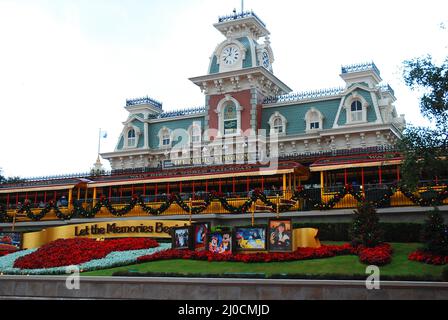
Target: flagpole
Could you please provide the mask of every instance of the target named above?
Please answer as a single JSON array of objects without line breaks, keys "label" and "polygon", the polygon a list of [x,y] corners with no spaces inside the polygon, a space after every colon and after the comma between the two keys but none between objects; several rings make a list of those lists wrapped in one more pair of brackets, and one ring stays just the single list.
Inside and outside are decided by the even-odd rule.
[{"label": "flagpole", "polygon": [[100,154],[101,137],[101,127],[99,130],[98,148],[98,158]]}]

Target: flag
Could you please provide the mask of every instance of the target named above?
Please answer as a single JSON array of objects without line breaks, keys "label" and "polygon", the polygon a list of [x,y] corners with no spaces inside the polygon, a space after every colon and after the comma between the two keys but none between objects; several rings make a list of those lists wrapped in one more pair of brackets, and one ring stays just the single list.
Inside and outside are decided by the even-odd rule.
[{"label": "flag", "polygon": [[100,135],[102,139],[106,139],[108,136],[108,135],[107,131],[101,131]]}]

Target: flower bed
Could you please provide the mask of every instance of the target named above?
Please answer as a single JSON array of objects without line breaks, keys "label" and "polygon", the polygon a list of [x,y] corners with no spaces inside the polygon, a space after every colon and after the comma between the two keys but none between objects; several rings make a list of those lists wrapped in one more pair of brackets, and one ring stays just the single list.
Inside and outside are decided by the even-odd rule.
[{"label": "flower bed", "polygon": [[[86,272],[111,268],[129,265],[137,263],[137,258],[141,256],[150,255],[162,250],[166,250],[170,248],[172,244],[160,244],[160,247],[139,250],[112,252],[102,259],[92,260],[77,266],[81,272]],[[36,251],[36,249],[17,252],[4,257],[0,258],[0,271],[2,274],[15,275],[60,275],[67,274],[67,267],[44,268],[34,269],[23,269],[15,268],[14,265],[15,261],[27,255],[29,255]]]},{"label": "flower bed", "polygon": [[416,251],[411,253],[408,257],[409,260],[414,261],[435,265],[443,265],[448,264],[448,256],[444,256],[438,255],[423,251],[424,250],[418,250]]},{"label": "flower bed", "polygon": [[390,263],[392,251],[390,244],[384,244],[375,248],[365,248],[361,247],[355,248],[349,244],[345,244],[340,246],[323,246],[317,249],[309,248],[301,248],[291,253],[269,253],[247,254],[234,254],[222,255],[216,254],[206,251],[198,252],[187,250],[168,250],[155,253],[151,255],[139,257],[137,261],[141,263],[160,260],[180,259],[203,260],[211,262],[214,261],[241,262],[248,263],[297,261],[302,260],[326,258],[343,255],[359,255],[361,262],[368,264],[383,265]]},{"label": "flower bed", "polygon": [[43,246],[36,251],[17,259],[14,264],[14,267],[20,269],[44,269],[82,264],[92,260],[102,259],[112,252],[116,252],[146,249],[160,246],[155,240],[140,238],[134,239],[118,239],[102,241],[98,241],[91,239],[64,239],[55,241]]},{"label": "flower bed", "polygon": [[362,263],[371,265],[382,266],[391,263],[392,248],[390,245],[385,243],[373,248],[368,248],[361,246],[357,248],[359,258]]},{"label": "flower bed", "polygon": [[14,245],[4,244],[0,244],[0,257],[13,253],[17,251],[18,251],[17,247],[13,246]]}]

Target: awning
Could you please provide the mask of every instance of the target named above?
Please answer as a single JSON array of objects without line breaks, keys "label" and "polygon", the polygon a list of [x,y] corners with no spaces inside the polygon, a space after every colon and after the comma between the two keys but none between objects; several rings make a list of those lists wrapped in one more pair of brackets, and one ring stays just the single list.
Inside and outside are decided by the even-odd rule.
[{"label": "awning", "polygon": [[60,184],[56,184],[46,185],[38,184],[34,186],[32,185],[26,185],[21,187],[17,186],[10,188],[0,189],[0,194],[22,193],[33,192],[43,192],[56,191],[72,189],[82,184],[86,184],[90,182],[90,180],[84,179],[79,179],[78,183]]},{"label": "awning", "polygon": [[294,167],[289,169],[273,170],[262,170],[243,172],[224,173],[220,174],[206,175],[201,175],[178,177],[178,176],[169,178],[169,177],[152,178],[146,179],[119,181],[112,181],[97,183],[92,183],[88,185],[88,188],[101,187],[133,185],[142,184],[150,184],[171,183],[175,182],[196,181],[210,180],[223,179],[235,177],[254,177],[269,176],[287,174],[296,172]]},{"label": "awning", "polygon": [[384,166],[401,165],[404,159],[400,157],[393,157],[389,158],[376,155],[374,156],[366,156],[362,157],[358,156],[354,157],[340,157],[321,159],[318,160],[310,166],[310,172],[317,172],[335,170],[353,168],[377,167]]}]

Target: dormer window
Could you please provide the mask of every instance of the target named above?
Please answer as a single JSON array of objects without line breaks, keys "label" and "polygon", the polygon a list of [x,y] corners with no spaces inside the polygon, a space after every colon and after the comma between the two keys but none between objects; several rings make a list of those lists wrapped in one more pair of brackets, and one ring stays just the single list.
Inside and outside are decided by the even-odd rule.
[{"label": "dormer window", "polygon": [[170,147],[172,142],[172,135],[171,130],[165,127],[160,130],[158,135],[160,140],[159,139],[159,143],[160,147],[165,148]]},{"label": "dormer window", "polygon": [[276,112],[270,117],[269,122],[270,127],[271,131],[271,134],[284,135],[286,134],[286,127],[287,121],[285,117],[278,112]]},{"label": "dormer window", "polygon": [[136,141],[136,133],[134,129],[132,129],[128,131],[127,142],[128,147],[135,147]]},{"label": "dormer window", "polygon": [[283,124],[281,119],[280,118],[276,118],[274,122],[274,132],[278,134],[282,134],[283,132]]},{"label": "dormer window", "polygon": [[196,121],[191,127],[189,131],[190,137],[190,143],[195,144],[197,144],[201,142],[202,136],[200,123],[196,123]]},{"label": "dormer window", "polygon": [[359,122],[363,121],[363,108],[362,104],[358,99],[351,104],[351,121],[354,122]]},{"label": "dormer window", "polygon": [[169,134],[165,134],[162,139],[162,142],[163,146],[169,146],[171,141],[170,136]]},{"label": "dormer window", "polygon": [[306,125],[306,131],[309,132],[318,131],[323,129],[323,121],[324,117],[320,111],[314,108],[312,108],[306,113],[305,117]]},{"label": "dormer window", "polygon": [[367,111],[369,104],[363,96],[357,92],[353,92],[345,101],[344,106],[346,113],[346,124],[357,124],[367,122]]}]

